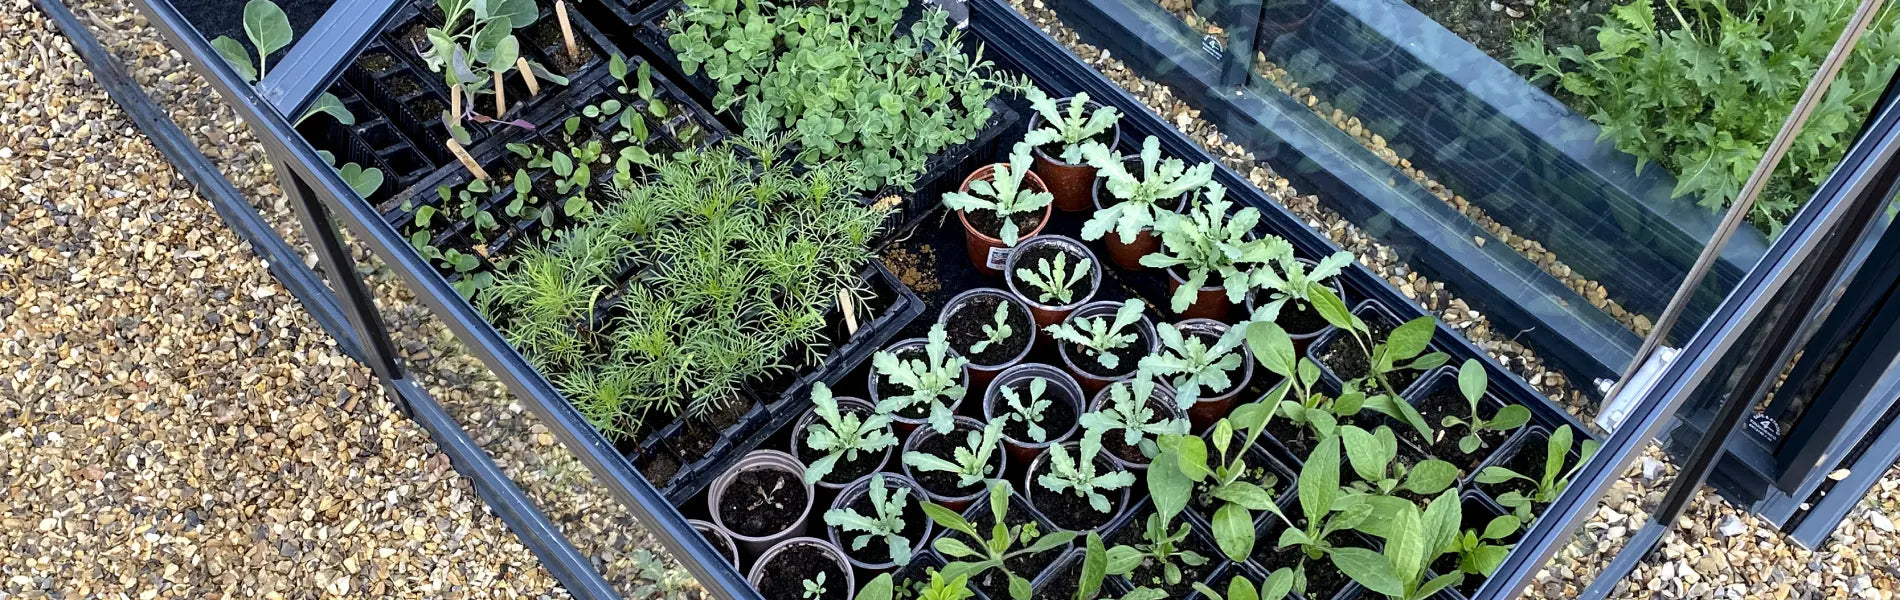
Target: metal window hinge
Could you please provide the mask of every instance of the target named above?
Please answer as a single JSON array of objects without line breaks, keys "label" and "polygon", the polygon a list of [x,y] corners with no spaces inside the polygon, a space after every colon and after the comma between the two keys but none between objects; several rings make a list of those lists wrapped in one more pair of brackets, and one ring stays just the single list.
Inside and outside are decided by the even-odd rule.
[{"label": "metal window hinge", "polygon": [[[1635,406],[1657,383],[1660,376],[1681,351],[1675,348],[1665,346],[1658,348],[1632,376],[1630,380],[1615,397],[1607,398],[1602,408],[1594,422],[1606,432],[1614,432],[1630,415]],[[1596,379],[1595,384],[1600,392],[1607,394],[1615,382],[1608,379]]]}]

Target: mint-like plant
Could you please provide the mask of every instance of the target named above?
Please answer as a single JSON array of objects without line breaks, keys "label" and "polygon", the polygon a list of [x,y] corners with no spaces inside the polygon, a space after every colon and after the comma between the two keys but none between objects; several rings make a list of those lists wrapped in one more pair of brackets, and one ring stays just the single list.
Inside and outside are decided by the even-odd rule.
[{"label": "mint-like plant", "polygon": [[970,350],[972,354],[980,354],[986,351],[992,345],[1001,343],[1009,339],[1014,333],[1013,328],[1007,323],[1009,303],[1005,301],[999,301],[994,312],[992,322],[984,324],[981,329],[985,336],[982,340],[973,343]]},{"label": "mint-like plant", "polygon": [[1233,386],[1232,372],[1241,368],[1245,359],[1240,347],[1245,338],[1241,330],[1229,329],[1210,345],[1199,336],[1186,334],[1177,329],[1174,324],[1162,323],[1156,328],[1160,344],[1160,352],[1140,359],[1140,369],[1158,377],[1166,377],[1174,389],[1177,407],[1185,411],[1192,407],[1200,398],[1203,392],[1221,392]]},{"label": "mint-like plant", "polygon": [[948,460],[923,452],[913,451],[904,453],[903,460],[905,464],[923,471],[933,471],[954,474],[959,478],[958,485],[963,488],[975,485],[995,475],[992,457],[1001,440],[1002,421],[992,421],[981,430],[968,432],[965,444],[954,449],[952,459]]},{"label": "mint-like plant", "polygon": [[1025,393],[1019,393],[1015,387],[1005,386],[999,391],[1007,409],[1000,420],[1004,422],[1016,421],[1024,424],[1031,441],[1038,443],[1047,441],[1047,431],[1040,425],[1045,413],[1052,403],[1051,399],[1044,397],[1048,383],[1047,379],[1037,377],[1030,380]]},{"label": "mint-like plant", "polygon": [[999,569],[1009,579],[1009,592],[1012,600],[1027,600],[1030,596],[1030,581],[1022,575],[1010,571],[1006,561],[1017,556],[1041,553],[1066,546],[1077,536],[1069,531],[1041,532],[1034,520],[1019,526],[1006,526],[1006,519],[1011,488],[1007,481],[999,480],[990,485],[989,506],[994,525],[986,535],[956,512],[933,503],[924,503],[924,510],[934,522],[952,531],[961,533],[978,542],[976,548],[948,535],[939,538],[932,546],[950,562],[941,570],[946,578],[974,578],[992,569]]},{"label": "mint-like plant", "polygon": [[1461,395],[1465,398],[1470,409],[1469,420],[1453,415],[1446,415],[1441,421],[1441,426],[1449,430],[1455,426],[1464,426],[1468,432],[1459,439],[1458,446],[1460,451],[1468,454],[1474,452],[1484,445],[1480,432],[1489,431],[1504,433],[1515,430],[1528,422],[1531,416],[1528,408],[1521,405],[1513,404],[1502,407],[1488,421],[1479,415],[1479,405],[1484,395],[1488,382],[1488,376],[1482,364],[1475,359],[1469,359],[1460,366],[1457,379]]},{"label": "mint-like plant", "polygon": [[1493,465],[1479,472],[1475,480],[1482,484],[1493,485],[1513,480],[1522,480],[1536,485],[1529,496],[1515,490],[1496,496],[1498,504],[1508,509],[1526,524],[1533,520],[1532,509],[1534,504],[1548,504],[1561,495],[1571,482],[1571,477],[1592,458],[1600,447],[1600,442],[1593,440],[1582,441],[1579,458],[1567,471],[1563,465],[1574,442],[1575,433],[1567,424],[1551,432],[1546,443],[1546,457],[1543,471],[1537,478],[1518,473],[1506,467]]},{"label": "mint-like plant", "polygon": [[1181,268],[1187,275],[1171,297],[1171,308],[1177,312],[1185,311],[1196,299],[1200,289],[1214,278],[1218,278],[1230,302],[1241,303],[1253,280],[1249,273],[1255,266],[1293,253],[1292,245],[1276,236],[1253,237],[1252,231],[1262,215],[1253,207],[1242,208],[1229,217],[1228,209],[1233,205],[1224,199],[1225,188],[1211,183],[1204,190],[1204,199],[1184,215],[1169,213],[1163,215],[1155,228],[1161,239],[1161,251],[1142,257],[1141,264],[1154,268]]},{"label": "mint-like plant", "polygon": [[1084,354],[1092,358],[1107,369],[1118,369],[1120,358],[1113,352],[1139,341],[1139,334],[1128,330],[1140,320],[1144,306],[1140,300],[1131,298],[1125,301],[1115,314],[1112,320],[1106,317],[1085,317],[1050,325],[1044,329],[1053,339],[1073,344]]},{"label": "mint-like plant", "polygon": [[1138,374],[1133,380],[1116,382],[1110,385],[1108,400],[1100,410],[1086,413],[1079,417],[1079,422],[1086,435],[1107,436],[1119,431],[1125,445],[1131,447],[1144,447],[1151,454],[1157,450],[1152,440],[1164,436],[1189,434],[1190,424],[1185,418],[1170,418],[1151,408],[1148,403],[1155,389],[1155,381],[1145,374]]},{"label": "mint-like plant", "polygon": [[1144,140],[1140,154],[1140,174],[1129,172],[1122,158],[1111,149],[1099,144],[1088,145],[1082,150],[1085,160],[1098,170],[1098,175],[1104,179],[1104,189],[1119,201],[1098,211],[1082,226],[1081,235],[1086,240],[1100,240],[1106,233],[1115,233],[1122,243],[1132,243],[1143,229],[1157,228],[1164,214],[1170,213],[1160,205],[1210,183],[1214,167],[1213,163],[1204,163],[1191,168],[1177,158],[1161,159],[1158,139],[1151,136]]},{"label": "mint-like plant", "polygon": [[905,527],[904,510],[909,504],[910,487],[898,486],[894,490],[886,486],[886,480],[882,474],[873,474],[867,491],[873,510],[873,515],[864,515],[849,507],[830,509],[823,514],[826,524],[847,531],[864,532],[850,540],[852,550],[863,550],[872,540],[883,540],[889,548],[889,561],[899,566],[908,565],[913,553],[910,540],[903,535]]},{"label": "mint-like plant", "polygon": [[1125,488],[1133,484],[1135,480],[1134,474],[1126,470],[1119,470],[1108,473],[1098,473],[1095,461],[1101,450],[1100,435],[1085,433],[1075,456],[1071,457],[1064,444],[1051,445],[1047,450],[1050,470],[1039,477],[1036,482],[1053,493],[1069,493],[1086,499],[1096,511],[1106,513],[1112,510],[1111,503],[1102,492]]},{"label": "mint-like plant", "polygon": [[944,193],[942,200],[949,209],[968,213],[981,210],[993,212],[1002,223],[999,237],[1008,247],[1018,244],[1020,231],[1011,215],[1031,213],[1042,210],[1053,200],[1053,195],[1047,191],[1031,189],[1024,184],[1032,163],[1029,144],[1019,142],[1013,149],[1008,163],[995,165],[990,178],[970,182],[970,194],[960,191]]},{"label": "mint-like plant", "polygon": [[1086,258],[1080,258],[1071,270],[1067,252],[1058,252],[1053,263],[1046,257],[1039,259],[1034,269],[1018,268],[1015,272],[1016,276],[1039,292],[1037,298],[1039,302],[1060,306],[1069,304],[1074,301],[1074,294],[1071,287],[1089,274],[1093,262]]},{"label": "mint-like plant", "polygon": [[897,445],[898,441],[890,429],[889,415],[875,413],[867,417],[841,411],[828,386],[821,381],[813,385],[811,396],[819,421],[811,424],[806,432],[805,445],[813,450],[824,453],[823,457],[806,466],[804,479],[807,484],[816,483],[829,474],[840,460],[856,460],[859,454],[877,452]]},{"label": "mint-like plant", "polygon": [[1057,100],[1049,98],[1040,88],[1031,87],[1026,94],[1032,108],[1041,116],[1043,127],[1027,132],[1024,137],[1024,142],[1035,148],[1054,143],[1062,144],[1057,158],[1065,163],[1078,164],[1085,160],[1083,148],[1094,137],[1108,131],[1115,126],[1120,117],[1119,111],[1113,107],[1104,106],[1088,112],[1089,97],[1084,91],[1069,99],[1066,107],[1060,105]]}]

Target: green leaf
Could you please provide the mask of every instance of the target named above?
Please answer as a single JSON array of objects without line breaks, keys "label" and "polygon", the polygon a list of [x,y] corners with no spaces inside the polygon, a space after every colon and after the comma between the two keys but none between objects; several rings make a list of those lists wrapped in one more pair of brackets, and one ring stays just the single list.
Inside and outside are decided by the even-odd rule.
[{"label": "green leaf", "polygon": [[1479,483],[1488,485],[1502,483],[1520,477],[1516,473],[1506,468],[1498,466],[1489,466],[1479,472],[1476,479]]},{"label": "green leaf", "polygon": [[1482,538],[1486,540],[1501,540],[1518,531],[1522,526],[1521,521],[1514,516],[1506,515],[1495,518],[1487,524],[1483,532]]},{"label": "green leaf", "polygon": [[258,77],[262,78],[267,70],[266,64],[270,55],[290,45],[294,37],[294,33],[284,12],[272,0],[251,0],[244,6],[243,17],[243,25],[247,38],[259,52]]},{"label": "green leaf", "polygon": [[1411,358],[1421,354],[1429,344],[1436,327],[1432,317],[1420,317],[1399,326],[1392,331],[1385,341],[1387,355],[1395,362]]},{"label": "green leaf", "polygon": [[1425,567],[1428,538],[1423,526],[1420,513],[1415,506],[1407,505],[1389,516],[1390,523],[1384,551],[1386,561],[1399,582],[1416,582]]},{"label": "green leaf", "polygon": [[1157,460],[1150,467],[1147,474],[1149,491],[1154,501],[1157,513],[1170,520],[1184,509],[1192,493],[1193,481],[1183,474],[1177,461]]},{"label": "green leaf", "polygon": [[1298,494],[1304,514],[1310,523],[1318,523],[1329,513],[1339,492],[1339,474],[1340,442],[1337,436],[1328,436],[1320,441],[1303,465],[1299,478]]},{"label": "green leaf", "polygon": [[256,67],[249,55],[248,49],[240,42],[227,36],[220,36],[210,41],[213,48],[239,75],[246,83],[255,83],[259,80]]},{"label": "green leaf", "polygon": [[1081,569],[1080,579],[1077,583],[1077,591],[1076,600],[1092,600],[1096,597],[1107,574],[1108,566],[1108,556],[1101,536],[1095,532],[1090,532],[1085,539],[1085,552]]},{"label": "green leaf", "polygon": [[1315,289],[1310,299],[1313,308],[1330,324],[1341,329],[1355,329],[1355,319],[1342,300],[1328,288],[1322,286]]},{"label": "green leaf", "polygon": [[1443,491],[1456,481],[1458,474],[1457,468],[1449,462],[1436,459],[1430,459],[1420,462],[1412,468],[1404,485],[1405,488],[1421,495],[1431,495]]},{"label": "green leaf", "polygon": [[619,54],[614,54],[610,56],[609,65],[609,71],[611,76],[616,80],[624,80],[628,73],[628,69],[624,58]]},{"label": "green leaf", "polygon": [[1389,596],[1400,597],[1404,595],[1403,584],[1382,555],[1369,549],[1359,548],[1338,548],[1331,553],[1332,561],[1336,567],[1354,581],[1372,591]]},{"label": "green leaf", "polygon": [[1177,436],[1174,449],[1178,465],[1182,474],[1191,481],[1199,481],[1213,474],[1208,465],[1209,456],[1203,439],[1195,436]]},{"label": "green leaf", "polygon": [[346,125],[355,125],[354,115],[347,109],[339,98],[329,92],[324,92],[317,97],[310,108],[301,116],[297,119],[296,124],[300,124],[305,120],[317,114],[329,114],[341,124]]},{"label": "green leaf", "polygon": [[488,0],[489,4],[488,11],[493,18],[507,18],[509,23],[512,28],[524,27],[535,22],[538,16],[538,10],[533,0]]},{"label": "green leaf", "polygon": [[935,549],[946,557],[953,558],[966,558],[982,556],[982,554],[971,548],[961,540],[946,536],[937,539],[934,544]]},{"label": "green leaf", "polygon": [[1219,487],[1214,490],[1213,495],[1217,498],[1243,507],[1249,510],[1267,510],[1273,506],[1274,500],[1272,494],[1265,489],[1253,483],[1245,481],[1236,481]]},{"label": "green leaf", "polygon": [[519,41],[513,35],[502,38],[495,46],[489,63],[493,71],[504,73],[514,64],[519,56]]},{"label": "green leaf", "polygon": [[1255,533],[1251,514],[1245,508],[1232,504],[1223,504],[1215,513],[1211,523],[1216,543],[1227,557],[1235,561],[1244,561],[1248,559],[1255,541]]},{"label": "green leaf", "polygon": [[1487,377],[1482,363],[1475,359],[1467,359],[1461,366],[1458,373],[1458,382],[1461,393],[1469,402],[1476,403],[1484,394],[1487,384]]},{"label": "green leaf", "polygon": [[1499,431],[1510,431],[1522,426],[1529,421],[1531,414],[1527,407],[1513,404],[1501,408],[1488,423],[1491,429]]},{"label": "green leaf", "polygon": [[1296,368],[1297,358],[1291,339],[1281,327],[1271,322],[1257,322],[1248,326],[1246,335],[1248,346],[1256,359],[1271,372],[1286,377],[1292,377]]},{"label": "green leaf", "polygon": [[891,600],[895,591],[891,575],[887,573],[878,575],[857,592],[853,599],[857,600]]}]

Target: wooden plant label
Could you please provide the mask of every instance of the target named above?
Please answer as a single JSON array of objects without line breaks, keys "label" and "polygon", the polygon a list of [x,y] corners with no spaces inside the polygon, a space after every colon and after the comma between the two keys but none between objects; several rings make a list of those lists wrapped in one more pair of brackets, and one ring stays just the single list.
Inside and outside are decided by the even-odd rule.
[{"label": "wooden plant label", "polygon": [[564,40],[567,52],[571,60],[579,63],[578,49],[572,29],[564,0],[555,0],[555,11]]},{"label": "wooden plant label", "polygon": [[848,289],[844,288],[840,288],[838,292],[839,303],[844,317],[848,333],[853,335],[857,332],[859,325],[855,313],[855,305]]},{"label": "wooden plant label", "polygon": [[496,118],[500,119],[502,115],[506,113],[507,107],[505,98],[504,75],[505,70],[491,71],[495,90],[495,106]]},{"label": "wooden plant label", "polygon": [[460,84],[457,84],[450,89],[450,108],[453,121],[459,123],[463,114],[462,99],[462,88]]},{"label": "wooden plant label", "polygon": [[490,177],[481,166],[463,147],[459,142],[451,138],[446,141],[446,146],[454,156],[480,180],[487,181]]},{"label": "wooden plant label", "polygon": [[523,78],[529,90],[531,96],[538,95],[540,91],[540,85],[529,64],[525,57],[518,57],[515,63],[516,68]]}]

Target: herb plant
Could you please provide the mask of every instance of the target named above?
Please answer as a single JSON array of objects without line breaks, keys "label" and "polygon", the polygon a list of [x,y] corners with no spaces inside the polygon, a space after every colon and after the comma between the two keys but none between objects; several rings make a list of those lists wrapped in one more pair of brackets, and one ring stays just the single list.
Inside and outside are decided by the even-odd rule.
[{"label": "herb plant", "polygon": [[[1322,439],[1307,458],[1298,477],[1297,492],[1304,521],[1304,528],[1277,512],[1287,523],[1278,541],[1277,547],[1297,547],[1308,561],[1322,559],[1344,546],[1335,541],[1335,536],[1356,529],[1373,515],[1373,506],[1344,493],[1340,486],[1341,444],[1339,436],[1329,436]],[[1304,592],[1304,562],[1296,571],[1296,591]]]},{"label": "herb plant", "polygon": [[1066,546],[1077,534],[1068,531],[1042,532],[1034,521],[1014,527],[1005,525],[1011,486],[1007,481],[999,480],[990,485],[989,505],[994,524],[987,536],[978,532],[975,526],[954,511],[932,503],[924,503],[924,510],[934,522],[952,531],[961,533],[978,542],[974,548],[958,539],[948,536],[938,538],[933,547],[950,562],[941,570],[944,576],[950,578],[974,578],[991,569],[1000,569],[1009,579],[1009,592],[1012,600],[1027,600],[1030,596],[1030,582],[1020,574],[1008,571],[1006,560],[1020,555],[1035,554]]},{"label": "herb plant", "polygon": [[964,396],[965,388],[961,385],[963,368],[967,361],[964,357],[951,355],[946,331],[942,324],[937,324],[928,332],[924,359],[902,359],[887,351],[879,351],[873,357],[873,367],[880,376],[912,390],[907,394],[881,397],[876,410],[881,414],[892,414],[909,407],[926,406],[928,421],[933,430],[941,434],[948,434],[953,428],[953,416],[948,403]]},{"label": "herb plant", "polygon": [[1081,92],[1070,98],[1067,107],[1060,106],[1057,101],[1048,97],[1040,88],[1031,87],[1026,94],[1032,108],[1040,115],[1044,127],[1030,131],[1024,135],[1024,142],[1034,147],[1057,143],[1062,144],[1056,157],[1064,163],[1079,164],[1085,161],[1084,146],[1095,137],[1111,130],[1120,118],[1120,112],[1113,107],[1104,106],[1088,112],[1089,96]]},{"label": "herb plant", "polygon": [[1164,583],[1171,586],[1180,584],[1183,580],[1183,566],[1204,566],[1210,559],[1182,546],[1191,531],[1188,523],[1182,522],[1170,529],[1170,524],[1179,511],[1164,513],[1157,504],[1157,511],[1149,515],[1144,523],[1143,539],[1131,547],[1119,547],[1109,555],[1109,573],[1128,576],[1140,565],[1158,565],[1162,570],[1161,581],[1133,581],[1137,585],[1156,583]]},{"label": "herb plant", "polygon": [[1217,184],[1209,184],[1205,189],[1205,198],[1185,215],[1170,213],[1164,215],[1154,229],[1161,237],[1162,251],[1142,257],[1141,264],[1154,268],[1179,268],[1185,272],[1185,281],[1178,286],[1171,298],[1171,308],[1177,312],[1185,311],[1195,300],[1201,288],[1216,279],[1225,290],[1227,299],[1234,303],[1242,302],[1253,278],[1248,272],[1255,266],[1292,253],[1292,245],[1277,236],[1253,237],[1252,231],[1260,218],[1260,212],[1252,207],[1242,208],[1230,217],[1227,211],[1233,205],[1224,199],[1225,189]]},{"label": "herb plant", "polygon": [[1121,359],[1114,351],[1139,341],[1139,334],[1127,330],[1140,320],[1144,306],[1139,299],[1125,300],[1112,319],[1104,317],[1085,317],[1050,325],[1044,329],[1053,339],[1073,344],[1084,354],[1094,359],[1104,367],[1110,369],[1118,368]]},{"label": "herb plant", "polygon": [[[1236,409],[1231,417],[1217,422],[1207,440],[1191,435],[1163,435],[1158,442],[1160,452],[1149,469],[1150,487],[1155,494],[1169,494],[1169,503],[1184,502],[1173,497],[1200,493],[1219,504],[1210,517],[1216,544],[1231,560],[1246,561],[1255,543],[1254,511],[1277,511],[1272,490],[1279,483],[1274,475],[1249,466],[1244,459],[1248,450],[1254,447],[1272,413],[1274,402],[1244,404]],[[1214,451],[1211,455],[1206,445],[1210,440]]]},{"label": "herb plant", "polygon": [[1450,357],[1441,351],[1426,352],[1435,329],[1433,319],[1426,315],[1395,327],[1383,341],[1375,341],[1370,327],[1356,315],[1352,314],[1331,290],[1320,288],[1313,292],[1314,307],[1325,320],[1344,332],[1340,340],[1349,339],[1368,360],[1369,372],[1360,380],[1346,382],[1347,391],[1364,391],[1366,398],[1364,406],[1392,417],[1416,429],[1423,439],[1434,439],[1432,428],[1417,410],[1401,398],[1402,390],[1397,389],[1390,383],[1388,374],[1400,369],[1427,371],[1445,363]]},{"label": "herb plant", "polygon": [[1009,302],[998,302],[993,317],[993,323],[982,325],[982,331],[986,337],[972,344],[971,349],[972,354],[981,354],[992,345],[1001,343],[1009,339],[1014,333],[1013,329],[1007,322]]},{"label": "herb plant", "polygon": [[1158,139],[1151,136],[1144,140],[1139,157],[1141,171],[1139,175],[1129,172],[1122,158],[1111,149],[1098,144],[1083,149],[1085,158],[1104,180],[1104,188],[1118,201],[1099,210],[1082,226],[1081,235],[1086,240],[1097,240],[1112,231],[1122,243],[1132,243],[1141,230],[1158,227],[1163,215],[1171,212],[1162,205],[1210,183],[1214,167],[1211,162],[1189,168],[1183,161],[1175,158],[1161,159]]},{"label": "herb plant", "polygon": [[872,540],[882,540],[888,546],[890,562],[900,566],[908,565],[913,553],[910,540],[904,537],[904,510],[910,500],[910,487],[898,486],[894,490],[887,487],[883,474],[873,474],[867,492],[873,508],[873,515],[866,516],[849,507],[829,509],[823,514],[826,524],[847,531],[864,532],[850,541],[852,550],[863,550]]},{"label": "herb plant", "polygon": [[1240,347],[1244,337],[1240,330],[1230,329],[1210,345],[1199,336],[1183,333],[1172,324],[1162,323],[1157,328],[1161,352],[1141,358],[1140,369],[1159,377],[1166,377],[1174,389],[1177,407],[1186,411],[1199,400],[1203,391],[1218,393],[1234,386],[1231,373],[1241,368],[1245,359]]},{"label": "herb plant", "polygon": [[1382,552],[1364,548],[1337,548],[1330,553],[1333,563],[1345,574],[1370,591],[1398,600],[1423,600],[1463,581],[1464,573],[1456,572],[1437,576],[1427,581],[1429,565],[1456,538],[1461,518],[1461,505],[1455,491],[1447,491],[1432,500],[1422,513],[1414,503],[1400,503],[1393,505],[1386,516],[1390,522]]},{"label": "herb plant", "polygon": [[1101,436],[1112,435],[1119,430],[1125,445],[1142,448],[1151,455],[1158,450],[1153,440],[1161,436],[1189,434],[1190,423],[1184,418],[1168,418],[1149,407],[1148,401],[1155,389],[1155,381],[1144,374],[1139,374],[1133,380],[1116,382],[1110,385],[1108,400],[1101,410],[1085,413],[1078,418],[1085,436]]},{"label": "herb plant", "polygon": [[[965,575],[954,578],[946,578],[943,573],[932,568],[929,572],[930,580],[915,590],[915,600],[966,600],[975,596],[968,586],[969,576]],[[900,592],[896,588],[891,574],[885,573],[874,578],[853,596],[858,600],[891,600],[899,598],[909,598],[908,591]]]},{"label": "herb plant", "polygon": [[1092,266],[1092,261],[1086,258],[1079,259],[1071,271],[1067,252],[1058,252],[1053,263],[1046,257],[1040,259],[1033,270],[1028,268],[1017,268],[1015,275],[1038,291],[1037,300],[1042,303],[1057,306],[1064,306],[1074,302],[1074,293],[1070,287],[1087,276]]},{"label": "herb plant", "polygon": [[1488,421],[1479,416],[1479,405],[1484,395],[1488,377],[1481,363],[1474,359],[1469,359],[1460,366],[1458,374],[1458,383],[1461,395],[1466,399],[1470,408],[1469,420],[1451,415],[1444,416],[1440,425],[1448,430],[1455,426],[1464,426],[1468,431],[1458,442],[1460,451],[1468,454],[1474,452],[1484,445],[1479,431],[1510,432],[1522,426],[1530,419],[1529,409],[1521,405],[1513,404],[1502,407]]},{"label": "herb plant", "polygon": [[1339,419],[1356,415],[1364,404],[1365,395],[1355,390],[1343,392],[1335,398],[1314,391],[1321,375],[1318,365],[1308,358],[1297,356],[1291,338],[1281,327],[1270,321],[1256,321],[1247,325],[1246,336],[1249,349],[1264,368],[1282,378],[1283,383],[1269,394],[1269,399],[1278,398],[1278,413],[1313,433],[1316,439],[1335,435]]},{"label": "herb plant", "polygon": [[1547,504],[1557,498],[1567,488],[1573,475],[1592,458],[1600,446],[1600,442],[1588,439],[1582,442],[1578,460],[1566,471],[1563,467],[1574,441],[1574,432],[1567,424],[1551,432],[1547,439],[1546,456],[1543,472],[1536,478],[1496,465],[1490,466],[1479,472],[1475,480],[1482,484],[1493,485],[1519,479],[1535,485],[1529,497],[1518,491],[1512,491],[1496,496],[1498,504],[1508,509],[1521,520],[1528,523],[1532,520],[1532,509],[1534,504]]},{"label": "herb plant", "polygon": [[1095,459],[1101,452],[1100,435],[1085,435],[1079,444],[1076,456],[1071,457],[1065,445],[1059,443],[1048,448],[1049,471],[1038,478],[1037,483],[1052,492],[1060,494],[1066,492],[1087,499],[1091,507],[1102,514],[1112,511],[1111,503],[1102,492],[1126,488],[1135,482],[1134,474],[1126,470],[1118,470],[1108,473],[1098,473]]},{"label": "herb plant", "polygon": [[959,191],[945,193],[942,197],[943,204],[950,209],[968,213],[981,210],[994,213],[1001,222],[1000,239],[1008,246],[1016,246],[1020,230],[1011,215],[1029,214],[1046,209],[1054,197],[1047,191],[1030,189],[1023,184],[1030,171],[1032,160],[1028,144],[1018,143],[1013,149],[1008,163],[995,165],[991,177],[970,182],[970,194]]},{"label": "herb plant", "polygon": [[1041,422],[1052,401],[1044,396],[1049,380],[1038,377],[1030,380],[1025,393],[1018,393],[1015,387],[1004,386],[999,392],[1008,410],[1000,420],[1004,422],[1019,421],[1024,424],[1032,441],[1038,443],[1047,441],[1047,431],[1041,426]]},{"label": "herb plant", "polygon": [[1002,421],[991,421],[982,430],[969,432],[964,446],[956,447],[951,461],[923,452],[913,451],[904,453],[903,460],[905,464],[923,471],[935,471],[956,474],[959,478],[958,485],[962,487],[974,486],[995,475],[992,457],[1001,439]]},{"label": "herb plant", "polygon": [[1277,600],[1289,597],[1295,584],[1294,573],[1291,569],[1282,568],[1272,573],[1258,585],[1241,576],[1235,576],[1229,582],[1228,590],[1224,595],[1203,583],[1195,581],[1194,588],[1209,600]]},{"label": "herb plant", "polygon": [[806,434],[805,445],[826,455],[805,467],[805,480],[807,484],[816,483],[831,472],[840,460],[856,460],[859,454],[877,452],[897,445],[898,441],[890,429],[890,419],[887,414],[875,413],[867,417],[841,411],[828,386],[821,381],[813,385],[811,396],[819,421],[811,424]]}]

